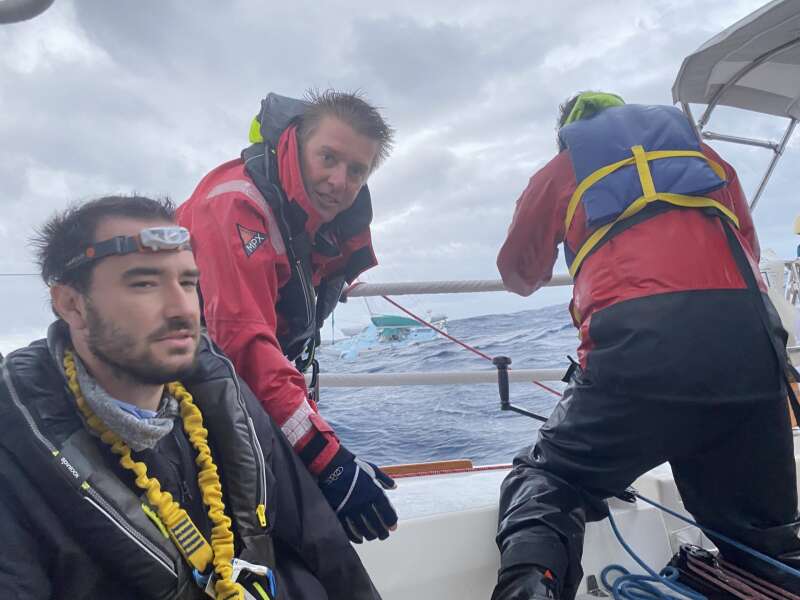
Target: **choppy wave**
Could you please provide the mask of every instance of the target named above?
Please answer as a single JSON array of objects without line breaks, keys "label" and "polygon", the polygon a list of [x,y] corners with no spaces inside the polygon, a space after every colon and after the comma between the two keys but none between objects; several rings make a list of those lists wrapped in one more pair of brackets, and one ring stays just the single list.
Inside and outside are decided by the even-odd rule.
[{"label": "choppy wave", "polygon": [[[373,462],[385,464],[468,458],[476,464],[508,463],[515,453],[534,441],[539,422],[500,411],[497,384],[451,386],[416,386],[351,389],[322,389],[320,410],[334,427],[344,444],[354,452]],[[452,335],[491,356],[504,355],[511,357],[516,368],[567,368],[566,354],[575,354],[577,338],[565,304],[509,314],[488,315],[453,321],[447,325]],[[405,346],[388,344],[353,361],[340,359],[337,344],[321,348],[320,359],[322,372],[355,373],[468,370],[492,368],[486,360],[443,338]],[[559,398],[531,384],[511,384],[511,401],[543,415],[549,414]],[[563,384],[555,383],[551,386],[563,390]]]}]

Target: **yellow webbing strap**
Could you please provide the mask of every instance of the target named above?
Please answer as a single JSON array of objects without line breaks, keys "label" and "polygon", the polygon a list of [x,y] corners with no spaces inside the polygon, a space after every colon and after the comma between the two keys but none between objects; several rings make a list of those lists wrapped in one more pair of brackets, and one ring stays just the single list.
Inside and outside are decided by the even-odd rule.
[{"label": "yellow webbing strap", "polygon": [[661,200],[677,206],[692,208],[714,208],[720,211],[734,223],[738,229],[739,221],[735,214],[722,204],[710,198],[673,194],[657,194],[649,199],[642,196],[632,203],[616,220],[597,229],[582,245],[569,268],[570,275],[574,277],[583,261],[592,249],[599,243],[612,227],[619,222],[631,217],[642,210],[651,202]]},{"label": "yellow webbing strap", "polygon": [[662,201],[678,206],[692,208],[714,208],[722,213],[739,228],[739,221],[735,214],[721,203],[712,198],[668,193],[659,193],[655,188],[648,161],[679,157],[694,157],[704,159],[719,177],[724,181],[726,180],[724,168],[700,152],[694,151],[660,151],[646,152],[640,144],[631,148],[632,156],[597,170],[580,182],[569,203],[565,222],[566,230],[570,227],[579,203],[586,190],[606,176],[625,166],[636,165],[643,194],[628,206],[614,221],[599,228],[586,240],[577,253],[569,269],[570,274],[574,277],[583,261],[591,251],[617,223],[631,217],[641,211],[651,202]]},{"label": "yellow webbing strap", "polygon": [[252,584],[263,600],[270,600],[269,596],[262,586],[257,582],[253,582]]},{"label": "yellow webbing strap", "polygon": [[[571,224],[580,201],[586,190],[605,177],[621,168],[635,163],[635,155],[599,169],[582,180],[571,197],[566,214],[565,224],[567,231]],[[694,151],[653,151],[643,153],[647,161],[679,157],[689,157],[700,158],[706,161],[712,169],[723,181],[727,180],[724,169],[720,164],[712,160],[700,152]]]},{"label": "yellow webbing strap", "polygon": [[648,201],[655,197],[656,193],[655,187],[649,167],[648,160],[644,148],[640,145],[636,145],[631,148],[633,153],[636,166],[645,201]]}]

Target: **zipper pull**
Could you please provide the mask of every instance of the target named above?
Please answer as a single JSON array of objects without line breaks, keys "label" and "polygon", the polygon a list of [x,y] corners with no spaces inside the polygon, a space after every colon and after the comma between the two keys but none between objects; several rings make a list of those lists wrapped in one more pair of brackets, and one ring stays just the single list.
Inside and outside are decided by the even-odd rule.
[{"label": "zipper pull", "polygon": [[268,523],[267,522],[265,505],[260,503],[257,507],[256,512],[259,522],[262,528],[266,528]]}]

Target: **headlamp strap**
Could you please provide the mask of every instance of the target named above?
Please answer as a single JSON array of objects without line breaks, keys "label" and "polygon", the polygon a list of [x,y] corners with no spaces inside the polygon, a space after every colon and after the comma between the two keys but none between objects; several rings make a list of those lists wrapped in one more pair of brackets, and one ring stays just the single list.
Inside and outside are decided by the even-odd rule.
[{"label": "headlamp strap", "polygon": [[69,260],[65,266],[66,271],[70,270],[92,261],[98,260],[111,255],[123,255],[138,252],[156,252],[162,250],[171,250],[190,249],[189,232],[184,227],[175,226],[171,227],[144,228],[137,236],[118,236],[92,244],[81,253]]},{"label": "headlamp strap", "polygon": [[83,253],[76,256],[66,263],[66,270],[72,269],[90,261],[97,260],[112,255],[122,255],[140,251],[140,247],[137,237],[129,236],[116,236],[116,237],[93,244],[85,249]]}]

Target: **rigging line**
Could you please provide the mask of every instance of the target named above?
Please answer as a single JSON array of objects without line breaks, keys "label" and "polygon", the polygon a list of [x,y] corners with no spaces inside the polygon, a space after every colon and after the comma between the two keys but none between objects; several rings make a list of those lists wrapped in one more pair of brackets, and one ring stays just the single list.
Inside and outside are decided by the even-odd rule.
[{"label": "rigging line", "polygon": [[686,523],[698,528],[711,537],[715,537],[738,549],[739,550],[749,554],[794,577],[800,580],[800,570],[794,568],[725,535],[701,524],[657,502],[635,491],[632,492],[635,497]]},{"label": "rigging line", "polygon": [[388,302],[407,314],[422,324],[430,328],[451,341],[460,345],[466,349],[487,360],[492,362],[492,358],[479,350],[459,340],[415,314],[387,296],[380,296]]},{"label": "rigging line", "polygon": [[[386,295],[380,296],[385,300],[410,316],[422,324],[432,329],[442,336],[485,359],[491,362],[493,359],[484,353],[449,334],[410,311]],[[562,394],[556,390],[537,381],[532,381],[532,383],[549,392],[561,398]]]},{"label": "rigging line", "polygon": [[363,300],[370,316],[371,317],[375,316],[372,310],[366,297],[363,297]]}]

